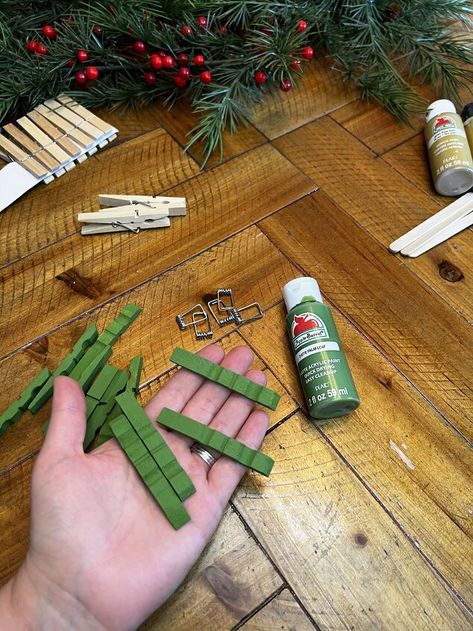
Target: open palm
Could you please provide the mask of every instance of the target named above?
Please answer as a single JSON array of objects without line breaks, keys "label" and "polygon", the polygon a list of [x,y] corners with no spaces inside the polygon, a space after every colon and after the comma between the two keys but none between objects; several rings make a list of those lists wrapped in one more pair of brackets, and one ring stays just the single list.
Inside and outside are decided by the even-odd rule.
[{"label": "open palm", "polygon": [[[21,570],[62,619],[68,618],[69,628],[80,628],[84,620],[88,629],[133,629],[165,601],[178,586],[197,559],[218,524],[228,500],[245,471],[243,467],[223,457],[210,469],[198,456],[190,452],[191,441],[165,429],[159,430],[194,483],[197,492],[184,503],[192,520],[177,532],[168,522],[114,439],[89,454],[83,453],[82,444],[85,431],[85,404],[81,389],[74,381],[62,376],[56,380],[51,422],[45,442],[35,466],[32,484],[32,516],[30,550]],[[269,421],[265,412],[254,409],[251,402],[185,370],[179,370],[146,406],[150,419],[155,419],[163,407],[169,407],[237,438],[252,448],[259,448]],[[264,385],[265,379],[263,372],[248,370],[254,357],[247,347],[238,347],[225,355],[220,347],[214,345],[202,350],[201,355]]]}]

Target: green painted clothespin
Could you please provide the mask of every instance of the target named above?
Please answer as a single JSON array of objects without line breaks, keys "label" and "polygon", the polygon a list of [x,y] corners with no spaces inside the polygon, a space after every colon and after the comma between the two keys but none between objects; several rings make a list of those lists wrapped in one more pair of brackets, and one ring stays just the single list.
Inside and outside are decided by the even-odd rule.
[{"label": "green painted clothespin", "polygon": [[202,376],[270,409],[275,410],[280,400],[280,395],[274,391],[258,384],[241,375],[203,358],[181,348],[175,348],[171,356],[171,361],[184,368]]},{"label": "green painted clothespin", "polygon": [[48,368],[44,368],[29,384],[22,392],[17,400],[14,401],[0,416],[0,435],[11,425],[19,419],[25,410],[27,410],[30,403],[50,377],[50,372]]}]

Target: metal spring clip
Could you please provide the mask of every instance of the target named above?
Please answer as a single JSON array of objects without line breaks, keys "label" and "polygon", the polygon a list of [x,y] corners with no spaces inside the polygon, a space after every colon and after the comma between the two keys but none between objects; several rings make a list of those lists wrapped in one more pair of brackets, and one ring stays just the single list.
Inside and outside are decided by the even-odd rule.
[{"label": "metal spring clip", "polygon": [[[208,317],[203,306],[201,304],[197,304],[187,309],[184,313],[176,315],[176,321],[180,329],[184,330],[192,326],[194,326],[199,323],[208,320]],[[185,317],[190,314],[192,315],[192,319],[189,323],[185,321]],[[196,320],[195,316],[202,316]]]}]

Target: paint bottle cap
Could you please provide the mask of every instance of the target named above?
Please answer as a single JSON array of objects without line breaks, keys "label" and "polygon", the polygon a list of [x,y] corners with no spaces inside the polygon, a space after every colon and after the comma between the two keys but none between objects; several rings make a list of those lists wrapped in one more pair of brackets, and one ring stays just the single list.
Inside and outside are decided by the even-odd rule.
[{"label": "paint bottle cap", "polygon": [[473,103],[468,103],[470,104],[465,105],[461,115],[463,122],[467,121],[471,118],[473,118]]},{"label": "paint bottle cap", "polygon": [[318,302],[323,303],[323,299],[317,281],[310,277],[299,277],[288,282],[283,289],[283,295],[287,310],[290,311],[295,306],[302,302],[303,299],[310,296],[314,298]]},{"label": "paint bottle cap", "polygon": [[435,117],[445,113],[451,113],[456,114],[456,109],[454,104],[452,101],[445,99],[441,99],[436,101],[429,105],[426,111],[425,118],[427,123]]}]

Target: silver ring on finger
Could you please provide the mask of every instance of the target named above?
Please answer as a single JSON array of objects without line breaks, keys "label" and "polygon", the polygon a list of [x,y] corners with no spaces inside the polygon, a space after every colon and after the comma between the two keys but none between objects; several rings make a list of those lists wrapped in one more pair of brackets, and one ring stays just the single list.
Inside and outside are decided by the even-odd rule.
[{"label": "silver ring on finger", "polygon": [[214,465],[218,458],[212,452],[208,450],[198,443],[195,443],[191,446],[190,451],[198,456],[210,467]]}]

